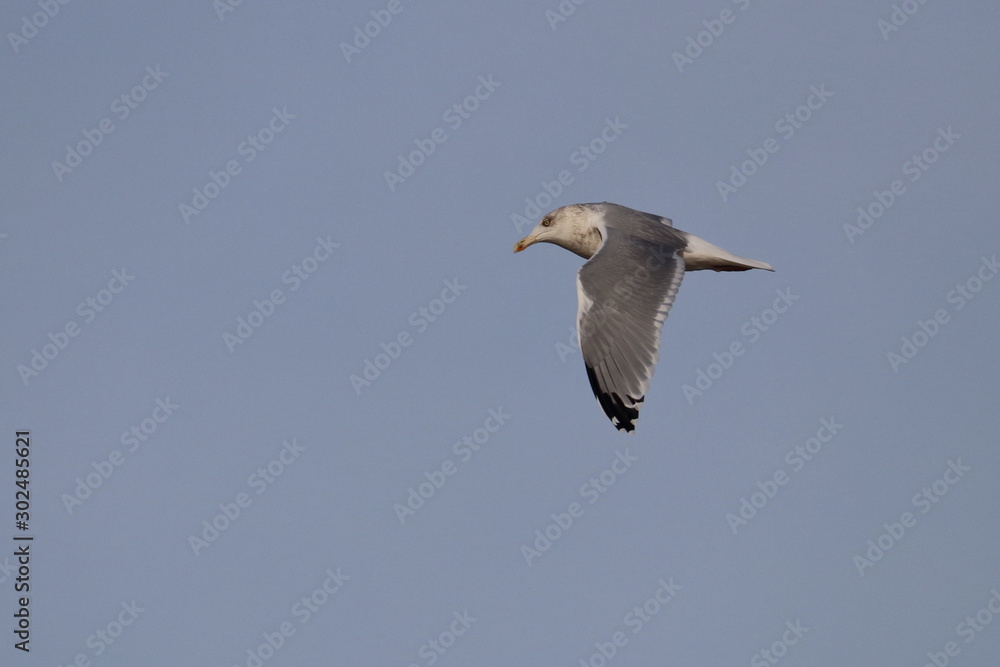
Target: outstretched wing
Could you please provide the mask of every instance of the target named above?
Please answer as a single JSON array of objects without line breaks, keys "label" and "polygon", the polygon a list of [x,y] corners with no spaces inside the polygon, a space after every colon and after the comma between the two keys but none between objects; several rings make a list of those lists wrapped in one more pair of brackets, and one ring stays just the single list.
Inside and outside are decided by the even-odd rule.
[{"label": "outstretched wing", "polygon": [[639,408],[650,383],[659,355],[659,343],[662,327],[680,285],[685,269],[681,254],[685,241],[664,224],[655,239],[633,236],[612,227],[603,228],[604,242],[599,250],[579,271],[577,281],[579,303],[577,325],[581,349],[591,386],[601,406],[616,428],[632,433]]}]

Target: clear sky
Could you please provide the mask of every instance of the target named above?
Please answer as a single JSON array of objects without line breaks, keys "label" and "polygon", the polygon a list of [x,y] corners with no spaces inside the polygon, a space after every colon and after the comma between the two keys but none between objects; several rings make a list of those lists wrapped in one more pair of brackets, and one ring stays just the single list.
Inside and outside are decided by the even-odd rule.
[{"label": "clear sky", "polygon": [[[563,2],[139,3],[19,1],[5,4],[0,51],[0,184],[3,329],[0,596],[7,621],[0,656],[2,665],[485,665],[987,665],[1000,653],[1000,467],[997,400],[1000,248],[996,200],[1000,5],[982,2]],[[665,326],[660,361],[632,437],[615,431],[592,395],[574,339],[578,256],[544,243],[514,256],[512,246],[549,210],[568,203],[610,201],[671,217],[677,227],[777,270],[687,275]],[[17,431],[30,431],[27,528],[16,528]],[[15,648],[20,597],[27,597],[29,654]],[[16,549],[27,544],[28,590],[19,592]]]}]

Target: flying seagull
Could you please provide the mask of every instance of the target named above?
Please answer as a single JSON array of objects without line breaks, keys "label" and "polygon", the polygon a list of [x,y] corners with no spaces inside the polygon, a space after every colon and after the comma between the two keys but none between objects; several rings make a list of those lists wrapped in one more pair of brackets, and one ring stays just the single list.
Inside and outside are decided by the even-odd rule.
[{"label": "flying seagull", "polygon": [[734,255],[693,235],[674,228],[670,219],[611,203],[606,202],[563,206],[544,216],[530,234],[515,244],[514,253],[538,242],[554,243],[588,260],[579,270],[577,278],[578,307],[577,330],[588,377],[597,400],[616,428],[631,433],[658,359],[661,330],[685,272],[698,270],[743,271],[754,268],[774,271],[770,264]]}]

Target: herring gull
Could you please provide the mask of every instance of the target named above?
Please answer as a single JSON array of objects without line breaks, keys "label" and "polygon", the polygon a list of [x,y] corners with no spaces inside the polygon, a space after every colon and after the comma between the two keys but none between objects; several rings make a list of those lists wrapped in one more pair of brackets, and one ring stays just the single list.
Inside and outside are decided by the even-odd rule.
[{"label": "herring gull", "polygon": [[658,360],[661,330],[685,272],[694,270],[743,271],[754,268],[774,271],[770,264],[734,255],[693,235],[674,228],[670,219],[606,202],[563,206],[544,216],[530,234],[515,244],[514,251],[518,252],[537,242],[554,243],[588,260],[577,273],[578,304],[577,331],[589,381],[599,403],[616,428],[631,433]]}]

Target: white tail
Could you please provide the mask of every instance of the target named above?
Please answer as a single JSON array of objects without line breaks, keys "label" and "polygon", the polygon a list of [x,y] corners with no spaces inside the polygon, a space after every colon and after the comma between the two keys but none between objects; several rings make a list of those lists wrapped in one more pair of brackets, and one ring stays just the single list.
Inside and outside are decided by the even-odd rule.
[{"label": "white tail", "polygon": [[685,233],[687,245],[682,254],[687,271],[701,270],[730,271],[745,271],[753,268],[774,271],[773,267],[768,263],[735,255],[696,236]]}]

